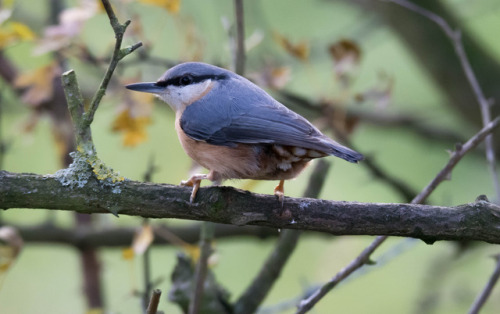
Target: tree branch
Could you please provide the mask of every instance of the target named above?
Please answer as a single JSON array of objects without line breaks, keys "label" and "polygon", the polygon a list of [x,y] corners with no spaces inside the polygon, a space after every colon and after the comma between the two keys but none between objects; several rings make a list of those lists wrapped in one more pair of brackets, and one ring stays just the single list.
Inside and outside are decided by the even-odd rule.
[{"label": "tree branch", "polygon": [[200,256],[196,265],[193,288],[191,292],[191,296],[188,311],[189,314],[198,314],[201,308],[207,273],[208,267],[208,260],[210,256],[213,252],[212,246],[212,242],[214,238],[214,224],[209,222],[204,222],[201,227],[200,244]]},{"label": "tree branch", "polygon": [[107,213],[110,209],[121,214],[154,218],[174,218],[207,221],[228,224],[265,226],[275,228],[310,230],[324,232],[336,235],[388,235],[420,238],[429,243],[438,240],[476,240],[500,244],[500,208],[488,202],[480,201],[455,207],[432,206],[411,204],[395,204],[331,201],[302,198],[286,198],[285,209],[290,212],[290,218],[279,215],[281,207],[275,196],[254,194],[229,187],[215,187],[201,188],[197,198],[200,202],[189,204],[190,188],[161,184],[153,184],[130,181],[121,182],[119,193],[113,193],[111,187],[101,187],[97,180],[91,180],[82,188],[63,186],[55,177],[32,174],[18,174],[0,171],[0,208],[34,208],[70,210],[85,213]]},{"label": "tree branch", "polygon": [[146,314],[156,314],[160,300],[161,294],[161,290],[159,289],[154,289],[148,306],[146,310]]},{"label": "tree branch", "polygon": [[[36,226],[24,226],[14,225],[4,221],[2,225],[8,225],[15,228],[26,243],[42,243],[47,244],[51,243],[76,247],[89,248],[122,247],[129,246],[136,234],[137,228],[133,227],[93,228],[64,228],[51,224],[43,224]],[[176,226],[170,227],[166,225],[156,225],[153,229],[155,236],[152,245],[176,245],[175,241],[170,241],[162,235],[165,230],[186,242],[193,244],[199,242],[200,232],[200,223],[193,223],[186,226]],[[278,233],[275,229],[252,226],[245,226],[241,227],[225,224],[217,224],[215,227],[215,238],[219,239],[241,237],[253,237],[259,239],[265,239],[271,237],[277,237]]]}]

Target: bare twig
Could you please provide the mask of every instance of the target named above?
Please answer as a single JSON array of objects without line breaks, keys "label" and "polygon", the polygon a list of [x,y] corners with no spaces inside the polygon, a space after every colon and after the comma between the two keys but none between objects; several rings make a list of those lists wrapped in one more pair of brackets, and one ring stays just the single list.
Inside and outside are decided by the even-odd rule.
[{"label": "bare twig", "polygon": [[235,63],[235,72],[240,75],[244,75],[245,69],[245,44],[244,21],[244,11],[243,0],[234,0],[235,13],[236,25],[236,40]]},{"label": "bare twig", "polygon": [[[469,61],[462,42],[461,33],[459,30],[453,30],[447,22],[440,16],[432,12],[421,7],[414,3],[407,0],[384,0],[400,5],[425,17],[437,24],[451,41],[466,77],[474,93],[480,107],[483,125],[486,126],[491,120],[490,102],[485,96],[475,74],[474,70]],[[496,158],[494,148],[493,136],[490,134],[485,140],[486,157],[489,164],[497,199],[500,201],[500,183],[496,169]]]},{"label": "bare twig", "polygon": [[494,271],[489,280],[483,291],[478,296],[471,307],[468,313],[471,314],[477,314],[486,302],[498,280],[500,277],[500,255],[496,255],[495,258],[496,262],[496,266]]},{"label": "bare twig", "polygon": [[416,196],[412,203],[422,203],[435,189],[441,182],[450,178],[453,169],[462,158],[466,154],[473,149],[492,133],[492,131],[499,125],[500,121],[500,116],[491,121],[481,130],[464,144],[462,145],[457,145],[455,151],[451,153],[450,158],[448,162],[445,166],[431,182],[422,190],[420,194]]},{"label": "bare twig", "polygon": [[332,289],[339,283],[346,278],[355,271],[370,262],[370,257],[373,252],[387,239],[387,236],[379,236],[359,255],[352,261],[343,269],[337,273],[335,277],[315,291],[310,297],[300,302],[297,313],[305,313],[308,311],[320,300]]},{"label": "bare twig", "polygon": [[[389,236],[378,236],[364,251],[343,269],[336,274],[337,275],[321,287],[310,296],[299,303],[297,314],[307,312],[332,289],[340,282],[355,271],[369,262],[371,255]],[[456,151],[452,153],[449,161],[433,180],[412,200],[411,204],[421,204],[439,184],[450,176],[453,169],[465,154],[478,145],[485,137],[489,135],[492,131],[500,122],[500,117],[498,117],[490,123],[463,145],[456,147]],[[419,229],[419,226],[414,227]]]},{"label": "bare twig", "polygon": [[188,314],[195,314],[199,313],[201,307],[205,282],[206,274],[207,276],[208,260],[212,252],[212,244],[214,232],[214,224],[210,222],[204,222],[201,227],[200,246],[201,253],[197,264],[195,273],[194,278],[194,284],[190,301]]},{"label": "bare twig", "polygon": [[137,43],[133,45],[122,49],[121,46],[124,34],[131,21],[127,20],[124,24],[120,24],[114,13],[111,5],[108,0],[102,0],[102,3],[107,14],[111,25],[115,34],[115,45],[112,58],[110,62],[107,70],[103,78],[99,87],[91,101],[90,107],[85,116],[85,126],[89,127],[93,120],[96,111],[102,98],[105,94],[108,85],[115,69],[119,61],[127,55],[131,53],[138,48],[142,46],[141,42]]},{"label": "bare twig", "polygon": [[[250,285],[240,297],[235,304],[234,309],[234,313],[240,314],[247,313],[254,313],[258,307],[267,295],[275,282],[279,277],[283,268],[293,252],[298,242],[300,232],[296,230],[283,230],[281,235],[272,252],[263,265],[259,272]],[[304,196],[312,198],[317,198],[324,184],[330,164],[323,159],[317,162],[314,170],[310,177]]]},{"label": "bare twig", "polygon": [[146,310],[146,314],[156,314],[157,312],[160,299],[162,293],[160,289],[154,289],[150,301]]}]

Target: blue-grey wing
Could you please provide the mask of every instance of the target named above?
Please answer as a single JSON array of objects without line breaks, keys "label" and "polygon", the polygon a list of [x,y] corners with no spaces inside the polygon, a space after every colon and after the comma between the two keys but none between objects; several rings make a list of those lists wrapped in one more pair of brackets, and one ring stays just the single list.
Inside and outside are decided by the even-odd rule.
[{"label": "blue-grey wing", "polygon": [[[349,161],[354,162],[362,159],[362,155],[337,143],[325,136],[316,128],[301,116],[290,110],[278,102],[258,87],[254,86],[250,89],[244,86],[236,90],[220,92],[216,94],[210,92],[203,98],[195,102],[186,108],[182,115],[180,123],[183,130],[191,138],[216,145],[234,146],[238,143],[259,144],[273,144],[298,147],[316,150],[329,155],[334,155]],[[222,89],[227,87],[221,85]]]}]

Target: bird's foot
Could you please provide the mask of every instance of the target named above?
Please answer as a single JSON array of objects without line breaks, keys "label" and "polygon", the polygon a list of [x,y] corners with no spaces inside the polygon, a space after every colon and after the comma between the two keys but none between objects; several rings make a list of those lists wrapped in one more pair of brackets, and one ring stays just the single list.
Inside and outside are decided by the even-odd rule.
[{"label": "bird's foot", "polygon": [[205,174],[196,174],[198,175],[193,175],[190,179],[183,181],[181,181],[180,185],[183,186],[193,187],[192,192],[190,198],[190,203],[193,203],[202,180],[207,178],[208,176]]},{"label": "bird's foot", "polygon": [[277,196],[279,201],[281,204],[281,208],[280,215],[283,211],[284,207],[284,197],[285,199],[284,192],[284,180],[280,180],[280,183],[275,187],[274,191],[274,195],[276,195]]}]

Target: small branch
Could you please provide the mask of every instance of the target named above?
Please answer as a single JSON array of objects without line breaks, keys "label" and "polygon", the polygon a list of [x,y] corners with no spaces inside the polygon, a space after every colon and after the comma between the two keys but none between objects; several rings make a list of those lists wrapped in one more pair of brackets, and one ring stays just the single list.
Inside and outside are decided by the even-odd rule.
[{"label": "small branch", "polygon": [[62,83],[63,89],[65,94],[68,107],[75,129],[75,134],[77,138],[76,142],[79,144],[85,141],[91,141],[91,133],[90,128],[84,128],[83,116],[85,111],[84,108],[84,100],[80,90],[76,76],[74,70],[70,70],[62,74]]},{"label": "small branch", "polygon": [[491,293],[498,280],[500,277],[500,255],[496,255],[495,258],[496,262],[496,266],[494,271],[489,280],[483,291],[481,293],[476,299],[470,309],[468,313],[471,314],[475,314],[479,313],[482,307],[483,307]]},{"label": "small branch", "polygon": [[243,0],[234,0],[235,13],[236,25],[236,41],[235,64],[235,72],[240,75],[244,75],[245,69],[245,63],[246,59],[245,52],[245,44],[244,21],[244,11]]},{"label": "small branch", "polygon": [[[295,230],[283,230],[281,235],[271,253],[252,282],[235,304],[234,309],[234,313],[238,314],[249,313],[255,313],[258,307],[267,295],[274,284],[279,277],[286,263],[295,249],[301,233]],[[330,165],[326,160],[319,160],[316,164],[313,172],[310,177],[305,193],[305,197],[317,198],[319,195],[324,184]]]},{"label": "small branch", "polygon": [[[460,31],[452,29],[448,23],[443,18],[436,14],[419,6],[412,2],[405,0],[383,0],[385,1],[392,2],[415,12],[432,21],[438,25],[450,40],[452,43],[465,75],[473,91],[477,101],[480,107],[483,125],[486,126],[491,120],[490,102],[486,98],[478,81],[474,71],[469,61],[463,45]],[[496,169],[496,158],[494,148],[493,136],[490,134],[485,140],[486,157],[488,161],[494,185],[497,200],[500,200],[500,183]]]},{"label": "small branch", "polygon": [[207,273],[208,265],[208,259],[212,253],[212,249],[211,244],[213,240],[214,234],[214,224],[209,222],[204,222],[201,227],[200,246],[201,253],[196,267],[194,278],[194,283],[189,306],[188,314],[196,314],[200,312],[203,297],[203,293],[205,285],[205,281]]},{"label": "small branch", "polygon": [[500,117],[496,117],[493,121],[489,122],[486,126],[464,144],[462,145],[457,145],[456,150],[452,152],[450,158],[448,162],[442,170],[436,176],[422,191],[419,195],[417,195],[413,201],[413,203],[422,203],[439,184],[443,181],[449,179],[450,176],[453,169],[462,158],[466,154],[484,140],[500,123]]},{"label": "small branch", "polygon": [[160,289],[154,289],[148,306],[146,310],[146,314],[156,314],[158,309],[158,306],[160,301],[161,293],[162,293]]},{"label": "small branch", "polygon": [[387,238],[386,236],[379,236],[357,257],[328,282],[324,285],[318,289],[308,298],[300,302],[298,309],[297,314],[302,314],[307,312],[332,289],[340,282],[351,274],[358,269],[371,261],[369,259],[371,255]]},{"label": "small branch", "polygon": [[111,61],[98,89],[91,101],[90,107],[85,116],[85,126],[89,127],[94,118],[95,113],[99,105],[101,100],[105,93],[114,71],[119,61],[127,55],[143,45],[141,42],[137,43],[127,48],[121,49],[121,46],[124,34],[131,21],[127,20],[124,24],[120,24],[114,13],[111,5],[108,0],[102,0],[103,5],[107,14],[114,32],[116,41]]}]

